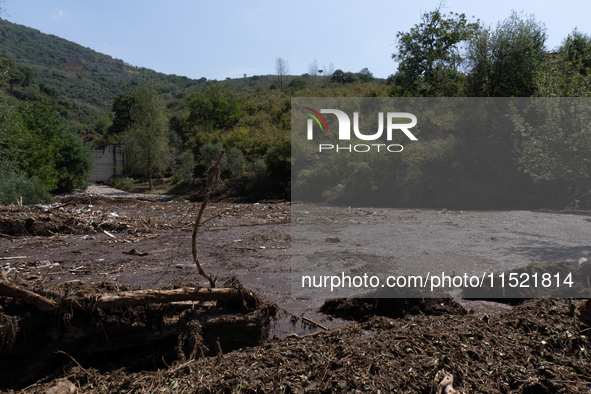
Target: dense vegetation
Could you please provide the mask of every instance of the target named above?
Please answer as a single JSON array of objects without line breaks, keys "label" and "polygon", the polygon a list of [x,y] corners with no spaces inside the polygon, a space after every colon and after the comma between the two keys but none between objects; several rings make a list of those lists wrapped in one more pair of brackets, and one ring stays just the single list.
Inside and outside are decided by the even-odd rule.
[{"label": "dense vegetation", "polygon": [[[317,97],[343,96],[440,97],[564,97],[563,101],[532,105],[526,118],[494,118],[491,105],[467,112],[468,106],[444,109],[440,118],[424,117],[417,128],[421,142],[406,145],[404,153],[394,157],[374,152],[362,155],[321,155],[296,144],[297,162],[293,164],[297,172],[294,191],[305,197],[345,204],[464,208],[480,208],[591,207],[591,104],[589,100],[565,100],[575,97],[590,97],[591,91],[591,37],[575,29],[554,52],[549,52],[545,46],[546,38],[545,27],[532,16],[514,13],[494,27],[468,22],[463,14],[444,14],[437,10],[424,14],[421,22],[409,31],[398,33],[398,51],[391,56],[399,62],[398,72],[388,78],[387,85],[347,84],[339,74],[341,85],[330,84],[321,90],[316,86],[297,96]],[[510,114],[511,108],[497,109]]]},{"label": "dense vegetation", "polygon": [[[218,81],[166,75],[131,65],[51,35],[0,20],[0,50],[4,50],[2,110],[4,134],[0,146],[7,153],[2,162],[12,176],[42,185],[45,191],[67,190],[84,185],[79,177],[85,170],[86,154],[75,134],[99,148],[109,143],[124,143],[131,160],[125,174],[137,178],[168,177],[177,192],[186,194],[200,189],[204,172],[223,145],[228,151],[221,168],[225,182],[217,190],[251,198],[290,196],[291,182],[291,97],[588,97],[591,93],[591,37],[575,29],[554,52],[547,51],[545,25],[528,15],[514,13],[494,27],[470,21],[462,14],[442,14],[439,9],[424,14],[420,22],[408,32],[398,32],[398,49],[392,56],[400,66],[387,80],[376,79],[367,67],[357,72],[338,70],[321,73],[310,67],[310,72],[299,76],[286,75],[287,63],[281,60],[277,75],[255,76]],[[320,184],[315,197],[352,205],[371,202],[355,200],[354,190],[373,190],[376,195],[388,193],[390,203],[399,206],[525,207],[550,206],[591,206],[591,133],[585,124],[576,135],[555,136],[551,130],[520,128],[512,124],[497,124],[468,133],[453,133],[451,123],[447,131],[423,126],[420,142],[407,149],[387,171],[372,171],[373,166],[379,166],[379,156],[371,164],[322,158],[312,155],[295,167],[305,170],[299,182]],[[145,108],[159,126],[154,132],[155,142],[146,146],[158,146],[158,161],[145,161],[147,147],[140,149],[142,126],[138,108]],[[9,139],[21,141],[20,151],[7,149]],[[48,157],[48,148],[54,158],[47,163],[35,162],[40,157]],[[340,176],[326,178],[330,167],[337,168]],[[60,142],[39,144],[39,137]],[[123,178],[113,181],[124,186],[129,182]],[[552,144],[554,137],[562,139],[561,145]],[[68,168],[68,175],[57,168]]]},{"label": "dense vegetation", "polygon": [[0,50],[5,51],[6,57],[13,59],[16,65],[15,71],[30,75],[27,80],[11,85],[12,94],[19,99],[33,101],[42,99],[53,98],[62,116],[70,123],[76,126],[79,134],[87,141],[102,133],[110,115],[114,97],[118,94],[129,91],[146,82],[151,82],[162,95],[168,99],[184,97],[186,89],[207,82],[205,78],[194,80],[180,76],[162,74],[146,68],[134,66],[56,36],[44,34],[37,30],[0,19]]},{"label": "dense vegetation", "polygon": [[[16,103],[8,97],[4,91],[0,91],[0,203],[12,203],[21,202],[27,204],[49,199],[49,192],[63,192],[86,186],[89,171],[92,167],[92,158],[89,146],[85,146],[74,130],[65,123],[52,104],[38,102],[30,103]],[[0,71],[5,76],[6,71]]]}]

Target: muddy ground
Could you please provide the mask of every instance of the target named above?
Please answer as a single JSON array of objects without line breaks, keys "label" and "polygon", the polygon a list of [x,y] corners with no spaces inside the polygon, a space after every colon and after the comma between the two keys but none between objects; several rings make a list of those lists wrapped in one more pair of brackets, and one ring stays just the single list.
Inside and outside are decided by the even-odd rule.
[{"label": "muddy ground", "polygon": [[[475,279],[493,275],[500,286],[499,274],[533,263],[538,263],[541,276],[547,267],[547,262],[569,261],[578,263],[580,259],[591,259],[591,218],[587,212],[579,211],[557,212],[507,211],[470,211],[454,210],[331,207],[314,204],[295,204],[292,208],[292,270],[303,275],[337,275],[341,272],[374,275],[382,282],[376,286],[381,289],[388,276],[418,276],[425,278],[445,275],[462,277],[466,275]],[[294,275],[294,295],[316,293],[320,298],[328,296],[332,289],[321,288],[313,289],[299,286]],[[341,297],[351,297],[373,289],[360,287],[337,288],[333,290]],[[460,297],[464,286],[447,290],[452,297]],[[564,292],[561,296],[578,297],[580,292],[572,286],[572,292]],[[430,285],[419,296],[430,296]],[[530,288],[536,287],[534,281],[530,280]],[[330,239],[337,242],[325,242]]]},{"label": "muddy ground", "polygon": [[[260,346],[244,348],[214,357],[171,361],[169,367],[133,370],[118,365],[108,368],[79,364],[78,360],[64,356],[62,365],[27,387],[24,392],[45,392],[68,379],[79,392],[382,392],[429,393],[437,370],[445,369],[453,374],[455,387],[471,393],[525,393],[590,392],[588,324],[574,311],[580,300],[531,300],[514,308],[496,303],[460,301],[464,308],[454,302],[440,300],[403,302],[392,300],[369,303],[333,302],[319,311],[325,299],[291,299],[290,268],[290,237],[291,203],[283,201],[262,201],[253,205],[214,200],[207,208],[198,237],[198,255],[205,269],[218,277],[218,284],[236,276],[245,287],[274,302],[283,310],[271,328],[270,340]],[[183,285],[206,286],[208,282],[198,275],[191,256],[191,236],[198,203],[89,196],[57,197],[53,204],[45,207],[0,207],[0,262],[11,281],[16,278],[37,289],[75,281],[96,286],[105,282],[124,288],[131,285],[145,289],[157,289]],[[411,223],[435,231],[441,224],[441,216],[432,215],[434,222]],[[577,227],[588,223],[588,216],[569,212]],[[535,227],[534,219],[541,214],[520,212],[519,221],[528,218],[528,225]],[[589,253],[577,239],[576,251],[580,257]],[[562,224],[565,214],[543,213],[546,221],[551,214]],[[311,319],[328,330],[294,317]],[[485,217],[494,219],[494,212],[487,212]],[[478,235],[484,230],[480,219]]]},{"label": "muddy ground", "polygon": [[[166,202],[94,196],[57,198],[52,208],[47,210],[37,207],[0,207],[0,239],[0,258],[12,257],[1,261],[8,275],[17,274],[38,285],[78,280],[90,284],[106,281],[133,285],[146,289],[154,289],[181,284],[208,285],[208,281],[199,275],[192,258],[191,239],[195,218],[200,204],[171,201]],[[291,298],[288,278],[290,269],[289,251],[290,243],[290,203],[283,201],[263,201],[253,204],[214,202],[207,206],[197,238],[197,254],[205,270],[218,277],[219,284],[234,276],[240,279],[244,286],[273,301],[291,313],[316,320],[328,327],[335,327],[343,323],[331,321],[317,311],[323,301],[297,300]],[[306,327],[294,327],[281,321],[273,330],[273,335],[284,336],[295,332],[299,334],[310,333]]]}]

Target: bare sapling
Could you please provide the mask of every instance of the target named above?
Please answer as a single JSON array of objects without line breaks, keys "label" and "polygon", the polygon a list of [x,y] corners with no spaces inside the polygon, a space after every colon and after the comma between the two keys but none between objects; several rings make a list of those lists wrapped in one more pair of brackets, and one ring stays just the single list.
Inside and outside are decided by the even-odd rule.
[{"label": "bare sapling", "polygon": [[199,226],[205,207],[207,204],[214,180],[219,179],[219,164],[226,150],[222,148],[216,161],[208,170],[207,181],[207,185],[202,203],[196,219],[192,237],[192,252],[195,264],[196,264],[200,275],[204,277],[209,281],[211,288],[215,288],[215,283],[218,276],[214,277],[210,274],[206,273],[199,261],[196,248],[196,237]]}]

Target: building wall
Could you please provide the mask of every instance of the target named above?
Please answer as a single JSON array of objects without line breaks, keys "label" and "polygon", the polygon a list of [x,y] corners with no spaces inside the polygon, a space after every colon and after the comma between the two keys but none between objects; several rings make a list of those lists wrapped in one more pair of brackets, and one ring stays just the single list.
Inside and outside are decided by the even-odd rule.
[{"label": "building wall", "polygon": [[121,174],[126,161],[121,145],[109,145],[102,149],[94,150],[94,168],[90,173],[90,180],[93,182],[105,182],[109,179],[117,174]]}]

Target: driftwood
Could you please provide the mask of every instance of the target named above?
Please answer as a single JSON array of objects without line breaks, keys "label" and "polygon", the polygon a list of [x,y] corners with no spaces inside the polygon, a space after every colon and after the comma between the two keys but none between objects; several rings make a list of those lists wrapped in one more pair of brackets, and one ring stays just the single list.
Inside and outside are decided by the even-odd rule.
[{"label": "driftwood", "polygon": [[181,301],[200,301],[223,300],[231,300],[238,299],[242,296],[239,291],[233,288],[183,288],[171,290],[145,290],[129,291],[102,295],[91,305],[104,309],[126,306],[141,305],[152,303],[167,303]]},{"label": "driftwood", "polygon": [[[85,302],[85,299],[79,299],[71,305],[77,309],[91,309],[95,308],[108,309],[119,307],[142,305],[153,303],[169,303],[181,301],[214,301],[237,300],[241,298],[239,290],[232,288],[182,288],[170,290],[142,290],[103,294],[90,302]],[[58,307],[57,303],[41,295],[5,281],[0,281],[0,296],[16,298],[33,305],[41,311],[51,311]]]},{"label": "driftwood", "polygon": [[[67,294],[28,289],[13,283],[0,280],[0,297],[10,297],[35,306],[40,312],[36,313],[29,308],[8,308],[0,313],[4,326],[0,325],[0,334],[10,334],[13,330],[15,335],[0,337],[0,348],[3,356],[0,361],[0,382],[4,380],[14,387],[22,387],[31,382],[54,364],[62,362],[64,352],[92,367],[94,360],[111,360],[115,363],[128,363],[130,356],[138,367],[155,364],[154,360],[166,362],[204,355],[215,355],[222,351],[260,344],[269,334],[270,320],[276,311],[275,306],[259,299],[237,284],[221,288],[200,288],[190,287],[168,290],[140,290],[98,294],[91,292]],[[161,304],[155,307],[142,307],[149,304]]]},{"label": "driftwood", "polygon": [[28,290],[22,288],[16,285],[9,283],[6,281],[0,281],[0,296],[3,296],[17,298],[25,302],[33,305],[41,311],[48,311],[57,308],[58,305],[53,301],[46,298],[38,294]]},{"label": "driftwood", "polygon": [[437,372],[432,384],[432,388],[431,392],[435,394],[462,394],[461,392],[453,388],[454,379],[452,374],[445,371],[445,368]]}]

